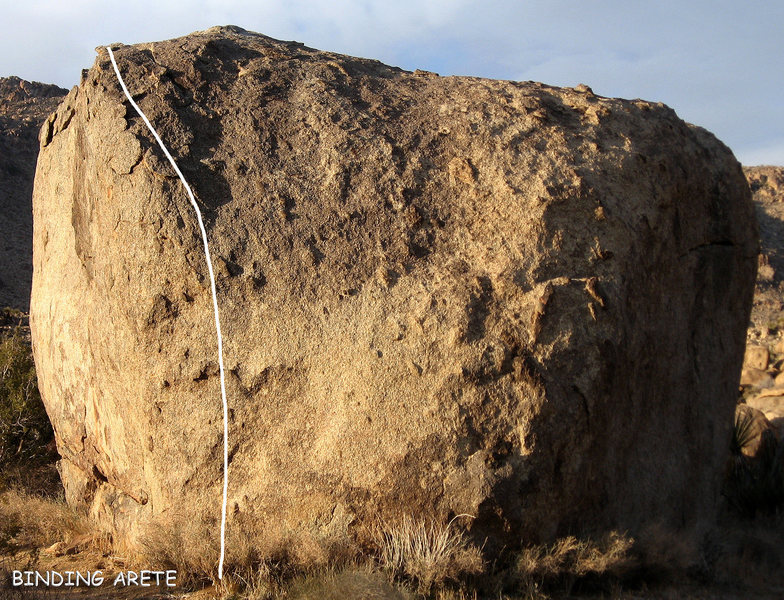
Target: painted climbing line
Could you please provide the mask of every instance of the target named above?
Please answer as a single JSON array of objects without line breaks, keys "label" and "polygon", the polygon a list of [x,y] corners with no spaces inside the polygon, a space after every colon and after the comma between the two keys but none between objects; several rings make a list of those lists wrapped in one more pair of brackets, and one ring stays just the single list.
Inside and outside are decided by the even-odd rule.
[{"label": "painted climbing line", "polygon": [[223,346],[215,281],[206,231],[204,226],[201,212],[197,204],[191,188],[173,158],[149,120],[133,99],[119,71],[113,52],[110,47],[106,47],[118,80],[127,99],[142,119],[154,137],[183,184],[196,215],[202,238],[210,282],[213,303],[215,324],[217,334],[221,395],[223,407],[223,438],[224,443],[223,462],[223,491],[220,536],[220,555],[218,571],[218,578],[222,579],[225,550],[225,536],[227,501],[228,475],[228,413],[223,360]]}]

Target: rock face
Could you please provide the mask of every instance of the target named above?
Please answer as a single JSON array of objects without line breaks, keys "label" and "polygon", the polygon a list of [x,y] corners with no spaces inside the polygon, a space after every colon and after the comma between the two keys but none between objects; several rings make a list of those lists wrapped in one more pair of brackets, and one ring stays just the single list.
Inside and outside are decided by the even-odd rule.
[{"label": "rock face", "polygon": [[[732,153],[705,130],[684,123],[665,105],[598,97],[588,89],[406,72],[372,61],[332,54],[232,28],[215,28],[173,41],[117,48],[115,55],[128,86],[175,156],[205,212],[223,321],[230,411],[229,533],[251,529],[267,540],[272,530],[323,540],[364,536],[379,520],[447,518],[470,513],[466,525],[488,552],[565,533],[697,524],[711,518],[727,454],[756,269],[757,233],[748,185]],[[35,266],[31,321],[42,394],[55,427],[69,502],[84,503],[122,540],[134,545],[148,524],[182,521],[213,531],[221,510],[222,423],[215,336],[205,260],[195,220],[184,190],[120,89],[105,50],[99,49],[97,61],[44,127],[35,191]]]},{"label": "rock face", "polygon": [[56,86],[30,82],[14,77],[0,78],[0,307],[9,306],[28,311],[32,276],[32,208],[31,204],[33,181],[39,145],[37,135],[42,123],[54,110],[67,91]]}]

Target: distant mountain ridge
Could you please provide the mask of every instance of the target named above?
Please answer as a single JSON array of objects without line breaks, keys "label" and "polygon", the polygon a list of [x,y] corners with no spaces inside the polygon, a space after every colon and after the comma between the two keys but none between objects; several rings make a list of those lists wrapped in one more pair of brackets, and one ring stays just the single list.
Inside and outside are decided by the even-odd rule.
[{"label": "distant mountain ridge", "polygon": [[0,77],[0,307],[9,306],[28,311],[32,277],[32,189],[39,146],[38,133],[43,122],[55,109],[67,91],[55,85],[26,81],[16,77]]}]

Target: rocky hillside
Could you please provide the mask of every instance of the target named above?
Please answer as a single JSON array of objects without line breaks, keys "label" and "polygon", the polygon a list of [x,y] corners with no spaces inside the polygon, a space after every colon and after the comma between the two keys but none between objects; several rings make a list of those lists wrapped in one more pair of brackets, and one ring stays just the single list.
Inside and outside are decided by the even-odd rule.
[{"label": "rocky hillside", "polygon": [[38,133],[42,123],[55,108],[67,91],[56,86],[25,81],[15,77],[0,78],[0,307],[8,306],[28,311],[32,274],[32,211],[31,200],[34,174],[39,145]]},{"label": "rocky hillside", "polygon": [[749,405],[762,411],[776,428],[779,437],[784,437],[784,353],[784,267],[784,167],[763,166],[744,168],[753,195],[760,233],[761,249],[751,322],[748,331],[748,348],[741,382],[743,395]]},{"label": "rocky hillside", "polygon": [[784,289],[781,285],[784,281],[784,167],[762,166],[744,168],[753,196],[759,226],[761,247],[757,285],[752,321],[756,329],[750,330],[750,335],[753,339],[758,334],[764,337],[770,334],[770,326],[766,333],[763,329],[765,325],[776,320],[777,315],[784,306],[775,302],[777,297],[781,299]]},{"label": "rocky hillside", "polygon": [[[380,521],[448,522],[456,515],[487,554],[575,532],[638,531],[652,525],[701,529],[713,516],[727,453],[757,263],[758,239],[751,196],[740,166],[725,145],[660,104],[598,97],[586,86],[568,90],[539,84],[407,72],[372,61],[325,52],[229,27],[216,28],[172,41],[115,48],[119,67],[136,99],[167,142],[205,211],[223,323],[230,417],[229,536],[245,531],[259,556],[273,556],[275,540],[284,540],[295,559],[363,543]],[[182,186],[144,125],[124,97],[106,52],[99,57],[44,129],[34,197],[35,237],[31,323],[42,394],[55,427],[68,500],[85,506],[121,541],[133,545],[150,529],[185,527],[200,541],[217,539],[222,477],[222,416],[211,295],[199,232]]]}]

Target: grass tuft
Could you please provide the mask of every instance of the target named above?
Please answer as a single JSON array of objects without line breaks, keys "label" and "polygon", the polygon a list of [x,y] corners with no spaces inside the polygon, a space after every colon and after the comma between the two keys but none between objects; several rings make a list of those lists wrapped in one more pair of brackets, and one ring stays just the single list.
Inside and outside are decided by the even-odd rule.
[{"label": "grass tuft", "polygon": [[391,526],[382,526],[376,537],[382,566],[393,574],[409,578],[417,583],[420,592],[427,592],[435,585],[443,583],[448,580],[454,581],[465,575],[476,574],[482,572],[483,564],[480,550],[468,542],[463,533],[454,526],[454,519],[446,524],[434,522],[416,521],[409,517],[404,517],[398,524]]}]

